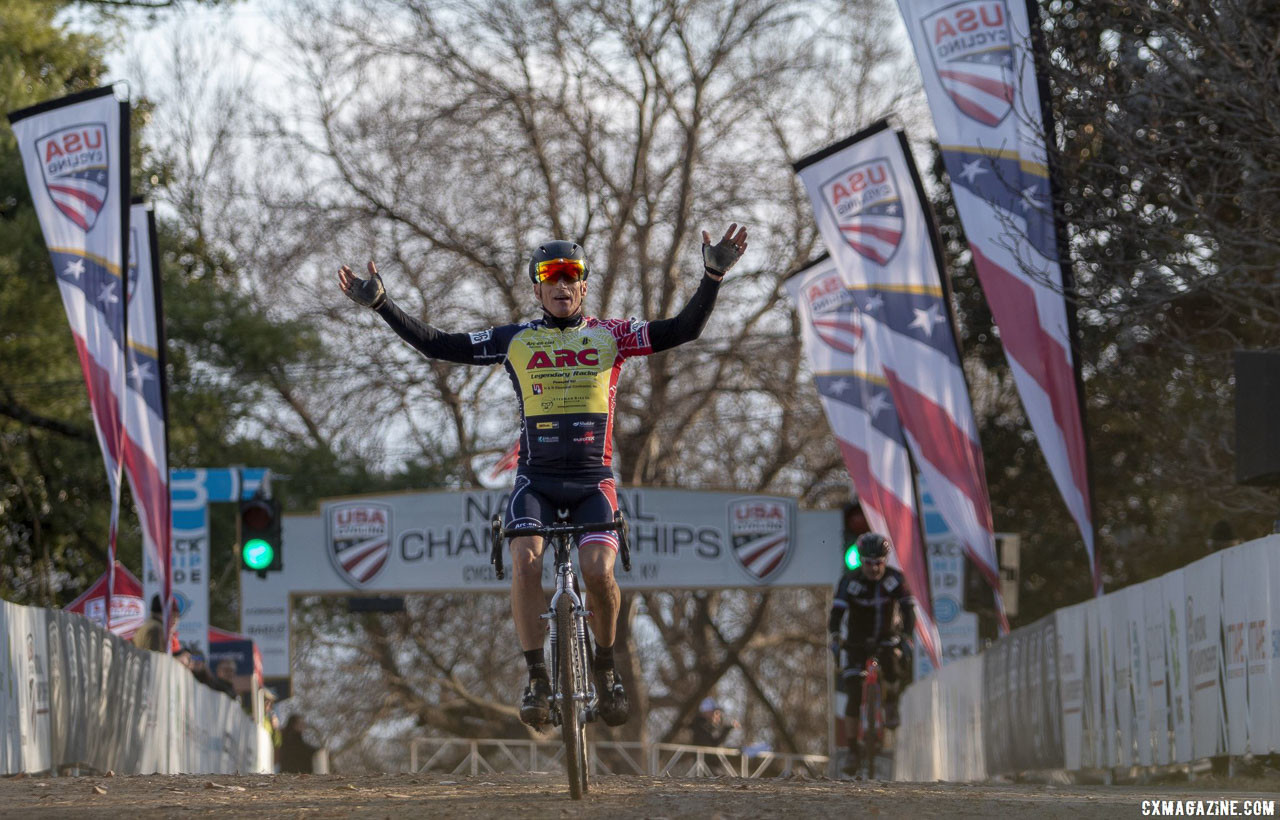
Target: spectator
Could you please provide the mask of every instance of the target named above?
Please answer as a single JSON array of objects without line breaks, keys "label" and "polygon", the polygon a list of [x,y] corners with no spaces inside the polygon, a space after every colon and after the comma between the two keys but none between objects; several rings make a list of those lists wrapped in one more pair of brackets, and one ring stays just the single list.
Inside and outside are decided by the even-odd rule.
[{"label": "spectator", "polygon": [[[138,629],[131,638],[134,646],[152,651],[161,652],[165,650],[164,641],[164,628],[162,616],[163,609],[161,600],[159,595],[153,595],[150,602],[150,616]],[[171,635],[176,632],[178,619],[176,605],[171,608],[170,629]]]},{"label": "spectator", "polygon": [[283,730],[279,750],[279,767],[281,773],[304,773],[309,774],[313,772],[313,757],[319,747],[308,744],[303,737],[306,726],[305,719],[298,713],[289,717]]},{"label": "spectator", "polygon": [[708,697],[701,702],[699,714],[692,721],[690,727],[693,745],[713,747],[720,747],[728,735],[741,725],[735,720],[730,724],[725,724],[723,710],[714,698]]},{"label": "spectator", "polygon": [[202,684],[215,689],[219,688],[209,670],[203,652],[189,644],[184,650],[187,654],[189,668],[197,681]]},{"label": "spectator", "polygon": [[236,668],[235,659],[223,657],[216,665],[216,674],[211,685],[216,689],[223,692],[233,699],[237,699],[234,680]]}]

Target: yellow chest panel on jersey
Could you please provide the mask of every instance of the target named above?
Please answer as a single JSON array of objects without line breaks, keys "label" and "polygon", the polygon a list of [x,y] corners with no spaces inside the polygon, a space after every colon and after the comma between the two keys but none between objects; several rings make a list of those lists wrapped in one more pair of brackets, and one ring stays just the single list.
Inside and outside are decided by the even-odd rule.
[{"label": "yellow chest panel on jersey", "polygon": [[525,417],[570,414],[608,414],[615,369],[619,354],[616,340],[607,329],[598,327],[561,330],[548,327],[523,329],[513,337],[508,347],[506,364],[517,380]]}]

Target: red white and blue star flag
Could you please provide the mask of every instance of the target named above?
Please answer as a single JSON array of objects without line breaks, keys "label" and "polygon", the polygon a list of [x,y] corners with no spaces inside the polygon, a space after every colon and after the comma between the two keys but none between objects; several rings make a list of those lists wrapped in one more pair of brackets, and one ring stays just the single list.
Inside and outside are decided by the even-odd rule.
[{"label": "red white and blue star flag", "polygon": [[847,288],[831,257],[825,256],[789,277],[786,284],[800,317],[802,341],[826,415],[842,453],[863,510],[872,529],[888,536],[895,546],[889,560],[904,572],[917,608],[917,635],[932,661],[938,662],[940,645],[933,616],[925,544],[917,510],[914,476],[893,400],[873,346],[866,340],[855,292]]},{"label": "red white and blue star flag", "polygon": [[124,276],[129,214],[128,102],[117,101],[112,88],[100,88],[10,113],[33,201],[50,255],[86,383],[94,426],[104,459],[112,502],[108,546],[108,585],[104,611],[111,612],[110,600],[118,520],[123,441],[121,402],[125,380],[126,298]]},{"label": "red white and blue star flag", "polygon": [[171,527],[167,435],[167,397],[165,381],[165,344],[160,272],[153,210],[149,205],[136,203],[132,205],[129,233],[127,382],[124,394],[124,467],[129,480],[142,529],[144,577],[150,592],[160,595],[167,615],[172,594],[171,579]]},{"label": "red white and blue star flag", "polygon": [[999,592],[999,569],[983,459],[953,326],[932,225],[924,210],[918,175],[907,151],[905,136],[881,122],[842,142],[799,161],[795,167],[812,200],[819,230],[843,279],[857,305],[864,334],[877,353],[908,447],[942,514],[992,588],[1002,629],[1008,629]]},{"label": "red white and blue star flag", "polygon": [[898,0],[919,63],[959,215],[1026,412],[1066,506],[1079,527],[1086,548],[1096,594],[1102,593],[1100,569],[1096,554],[1078,362],[1072,346],[1074,319],[1068,315],[1063,293],[1069,284],[1069,270],[1061,267],[1046,155],[1041,95],[1034,64],[1029,9],[1022,0]]}]

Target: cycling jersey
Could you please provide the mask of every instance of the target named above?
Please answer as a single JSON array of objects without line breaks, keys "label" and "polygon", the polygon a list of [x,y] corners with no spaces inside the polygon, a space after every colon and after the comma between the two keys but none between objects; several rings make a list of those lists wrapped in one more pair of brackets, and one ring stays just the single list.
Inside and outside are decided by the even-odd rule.
[{"label": "cycling jersey", "polygon": [[407,315],[388,299],[377,311],[395,332],[428,357],[475,365],[503,364],[518,398],[521,421],[518,472],[600,478],[611,475],[612,433],[617,384],[624,360],[669,349],[698,337],[714,305],[719,282],[705,275],[694,295],[676,317],[651,322],[634,319],[599,319],[579,314],[562,320],[545,313],[541,319],[468,333],[445,333]]},{"label": "cycling jersey", "polygon": [[886,567],[884,575],[877,581],[866,578],[861,567],[843,575],[837,587],[829,620],[829,632],[838,632],[847,612],[848,617],[847,642],[851,650],[858,649],[866,642],[883,640],[898,634],[897,618],[901,618],[901,634],[909,636],[913,633],[915,623],[914,598],[907,587],[903,573],[892,567]]}]

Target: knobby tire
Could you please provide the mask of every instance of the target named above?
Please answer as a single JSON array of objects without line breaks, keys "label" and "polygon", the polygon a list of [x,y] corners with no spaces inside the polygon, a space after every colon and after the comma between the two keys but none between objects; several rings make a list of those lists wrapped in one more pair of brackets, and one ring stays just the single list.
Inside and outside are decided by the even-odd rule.
[{"label": "knobby tire", "polygon": [[585,728],[581,720],[580,703],[573,698],[574,694],[585,689],[585,675],[583,669],[583,660],[575,650],[579,643],[576,630],[572,599],[567,595],[562,595],[557,603],[556,617],[559,688],[562,698],[560,705],[562,738],[565,750],[565,763],[568,776],[571,798],[577,800],[582,798],[586,790],[587,764],[585,753]]},{"label": "knobby tire", "polygon": [[863,733],[863,757],[866,768],[868,780],[875,779],[875,759],[880,750],[883,732],[882,691],[879,684],[867,686],[864,692],[864,706],[866,717]]}]

